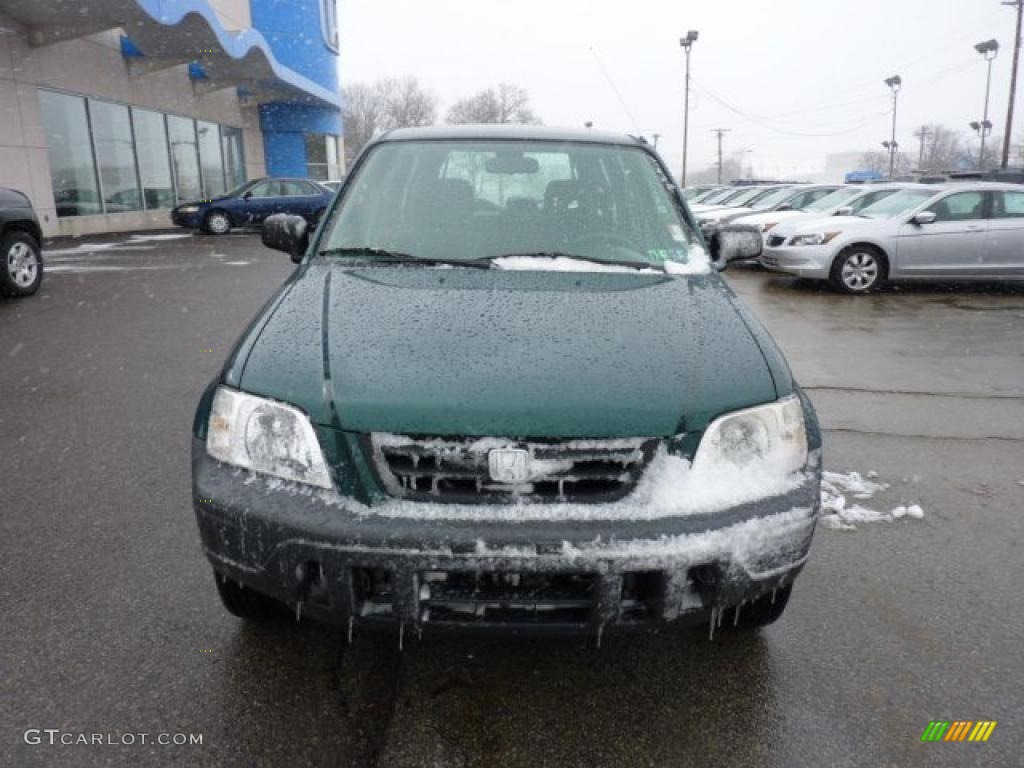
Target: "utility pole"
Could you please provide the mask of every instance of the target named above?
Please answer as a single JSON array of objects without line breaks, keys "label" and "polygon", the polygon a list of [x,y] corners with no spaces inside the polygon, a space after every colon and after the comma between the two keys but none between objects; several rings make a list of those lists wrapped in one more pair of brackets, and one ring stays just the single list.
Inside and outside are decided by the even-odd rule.
[{"label": "utility pole", "polygon": [[886,145],[890,155],[890,166],[889,177],[890,181],[895,177],[895,164],[898,147],[895,136],[896,130],[897,99],[902,83],[900,75],[895,75],[884,80],[885,84],[891,89],[893,101],[891,139]]},{"label": "utility pole", "polygon": [[724,134],[728,133],[731,129],[717,128],[710,131],[717,135],[717,180],[718,184],[722,184],[723,161],[722,142]]},{"label": "utility pole", "polygon": [[1003,0],[1002,4],[1008,6],[1015,7],[1017,12],[1016,28],[1014,42],[1014,49],[1007,116],[1001,165],[1004,170],[1008,166],[1015,101],[1016,86],[1020,53],[1021,49],[1022,19],[1024,15],[1024,0]]},{"label": "utility pole", "polygon": [[659,138],[660,140],[661,134],[659,133],[653,133],[652,135],[654,148],[657,149]]},{"label": "utility pole", "polygon": [[918,170],[923,170],[923,165],[925,145],[926,139],[931,135],[931,131],[927,125],[922,125],[920,129],[914,133],[915,138],[919,138],[920,142],[918,168]]},{"label": "utility pole", "polygon": [[684,128],[682,169],[680,183],[681,187],[686,187],[688,138],[689,104],[690,84],[690,56],[692,45],[698,38],[698,30],[689,30],[685,38],[680,38],[680,44],[685,52],[685,84],[684,107]]}]

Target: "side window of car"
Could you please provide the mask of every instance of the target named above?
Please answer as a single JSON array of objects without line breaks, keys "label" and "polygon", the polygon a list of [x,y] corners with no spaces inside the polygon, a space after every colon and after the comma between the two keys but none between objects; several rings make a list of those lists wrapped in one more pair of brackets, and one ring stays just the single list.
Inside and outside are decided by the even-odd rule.
[{"label": "side window of car", "polygon": [[277,196],[277,182],[266,181],[253,186],[250,191],[252,198],[265,198]]},{"label": "side window of car", "polygon": [[947,196],[935,202],[928,210],[936,214],[936,222],[950,222],[971,220],[984,218],[984,193],[975,191],[968,191]]},{"label": "side window of car", "polygon": [[995,218],[1024,218],[1024,192],[998,192],[995,198]]},{"label": "side window of car", "polygon": [[295,181],[285,181],[280,182],[281,188],[281,195],[289,197],[300,196],[307,196],[313,194],[311,188],[303,182]]}]

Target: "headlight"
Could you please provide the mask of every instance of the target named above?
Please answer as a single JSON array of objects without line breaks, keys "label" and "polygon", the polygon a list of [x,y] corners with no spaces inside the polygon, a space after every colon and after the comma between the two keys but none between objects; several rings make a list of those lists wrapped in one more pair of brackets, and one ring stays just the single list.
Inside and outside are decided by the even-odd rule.
[{"label": "headlight", "polygon": [[694,458],[693,469],[697,472],[713,472],[718,469],[766,470],[773,474],[786,475],[803,468],[808,458],[807,438],[801,402],[798,397],[792,395],[774,403],[728,414],[713,421],[706,430]]},{"label": "headlight", "polygon": [[178,210],[179,213],[193,213],[198,212],[200,206],[194,205],[188,205],[184,206],[181,206]]},{"label": "headlight", "polygon": [[206,448],[212,457],[228,464],[298,482],[330,489],[332,484],[320,446],[308,417],[296,407],[219,386],[214,397],[209,423]]},{"label": "headlight", "polygon": [[832,232],[817,233],[806,235],[799,235],[794,237],[791,242],[792,245],[821,245],[826,244],[840,234],[839,230]]}]

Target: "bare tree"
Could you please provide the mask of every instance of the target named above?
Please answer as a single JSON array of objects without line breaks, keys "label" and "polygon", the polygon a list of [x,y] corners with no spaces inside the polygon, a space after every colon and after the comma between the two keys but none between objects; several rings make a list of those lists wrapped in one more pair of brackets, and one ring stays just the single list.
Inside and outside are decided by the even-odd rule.
[{"label": "bare tree", "polygon": [[468,98],[457,101],[448,111],[446,121],[451,124],[483,123],[498,124],[537,124],[541,122],[530,106],[528,93],[521,87],[506,83],[500,83],[497,87],[484,90]]},{"label": "bare tree", "polygon": [[[890,158],[888,152],[880,151],[872,151],[862,154],[860,163],[861,170],[874,171],[884,176],[888,175],[890,167]],[[912,170],[912,162],[906,153],[897,152],[895,161],[894,172],[896,176],[908,173]]]},{"label": "bare tree", "polygon": [[428,125],[437,121],[437,101],[434,95],[422,87],[413,76],[399,79],[391,78],[379,80],[371,84],[354,84],[344,90],[343,123],[344,121],[346,163],[351,163],[366,144],[379,133],[396,128]]}]

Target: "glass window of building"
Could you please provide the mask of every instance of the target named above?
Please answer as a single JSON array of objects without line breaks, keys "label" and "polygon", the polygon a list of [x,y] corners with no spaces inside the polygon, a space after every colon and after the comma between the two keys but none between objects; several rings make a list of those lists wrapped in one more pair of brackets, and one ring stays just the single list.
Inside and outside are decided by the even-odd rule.
[{"label": "glass window of building", "polygon": [[221,126],[221,134],[225,172],[228,189],[233,189],[246,182],[246,177],[243,148],[243,137],[241,128]]},{"label": "glass window of building", "polygon": [[57,216],[64,217],[102,213],[94,160],[84,99],[39,89],[39,96],[43,126],[46,134],[53,192],[56,205]]},{"label": "glass window of building", "polygon": [[88,103],[97,163],[99,167],[101,186],[106,214],[140,210],[142,203],[139,187],[131,124],[128,107],[90,99]]},{"label": "glass window of building", "polygon": [[338,146],[339,142],[336,136],[328,134],[308,133],[305,137],[307,164],[307,175],[311,178],[322,181],[341,179],[341,174]]},{"label": "glass window of building", "polygon": [[171,154],[178,201],[197,200],[202,198],[202,192],[196,135],[194,120],[169,115],[167,119],[168,131],[171,148]]},{"label": "glass window of building", "polygon": [[217,124],[198,120],[196,124],[198,137],[204,195],[206,199],[222,196],[225,191],[224,169],[219,128]]},{"label": "glass window of building", "polygon": [[337,5],[337,0],[321,0],[321,25],[324,42],[328,48],[336,53],[339,51],[339,39]]},{"label": "glass window of building", "polygon": [[132,116],[144,205],[146,209],[168,208],[174,206],[174,192],[170,165],[166,125],[162,114],[148,110],[132,108]]}]

